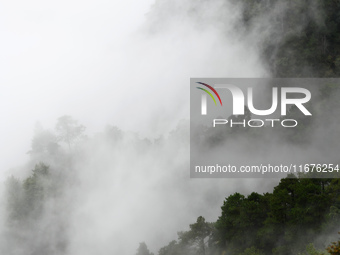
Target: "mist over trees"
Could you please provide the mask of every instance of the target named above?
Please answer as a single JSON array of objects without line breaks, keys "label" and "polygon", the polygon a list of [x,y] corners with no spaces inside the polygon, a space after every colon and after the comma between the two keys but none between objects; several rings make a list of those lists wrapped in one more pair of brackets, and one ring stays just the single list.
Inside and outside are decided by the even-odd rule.
[{"label": "mist over trees", "polygon": [[136,255],[153,255],[153,253],[150,253],[150,252],[145,243],[143,242],[142,244],[141,242],[137,251]]},{"label": "mist over trees", "polygon": [[238,5],[242,6],[242,10],[243,17],[241,22],[245,29],[245,33],[252,33],[254,30],[263,34],[259,42],[258,46],[261,50],[263,58],[273,77],[339,77],[340,68],[339,55],[340,51],[339,38],[340,23],[339,22],[339,2],[331,0],[323,0],[309,1],[301,0],[295,1],[291,0],[277,1],[261,1],[245,0],[243,1],[231,1]]},{"label": "mist over trees", "polygon": [[[314,247],[310,243],[316,241],[316,246],[325,249],[330,243],[328,236],[336,236],[340,222],[339,201],[339,179],[312,179],[301,177],[288,176],[280,181],[279,185],[275,187],[272,193],[259,194],[254,192],[247,196],[237,193],[232,194],[226,198],[221,208],[221,214],[215,223],[206,223],[202,216],[198,217],[197,222],[190,225],[190,231],[178,233],[178,242],[174,240],[159,250],[159,255],[188,254],[229,254],[233,255],[244,254],[254,255],[259,254],[278,254],[282,255],[299,254]],[[323,240],[318,238],[324,234]]]},{"label": "mist over trees", "polygon": [[[309,179],[291,176],[282,180],[272,193],[261,194],[253,193],[247,196],[238,193],[228,196],[221,208],[223,213],[213,225],[214,232],[213,240],[206,244],[206,253],[198,253],[198,246],[185,246],[179,233],[178,242],[174,240],[160,250],[158,254],[190,254],[189,248],[193,254],[288,254],[326,254],[325,249],[331,240],[323,241],[318,237],[336,233],[340,225],[339,218],[340,199],[339,186],[339,179]],[[302,0],[294,1],[289,0],[281,1],[261,1],[246,0],[230,2],[241,8],[242,18],[235,23],[235,27],[243,31],[244,35],[255,33],[259,33],[259,40],[254,42],[261,52],[262,58],[273,77],[308,77],[312,78],[331,77],[338,77],[340,73],[339,65],[340,35],[340,4],[336,1],[306,1]],[[317,124],[310,118],[299,115],[297,108],[291,108],[287,116],[297,120],[300,124],[298,129],[280,130],[267,128],[264,132],[257,130],[250,131],[245,128],[236,127],[217,131],[209,127],[197,135],[196,143],[209,143],[213,146],[220,146],[225,141],[245,136],[253,142],[270,137],[274,133],[280,133],[281,139],[293,144],[307,148],[316,140],[321,141],[315,135],[317,131],[334,125],[334,132],[330,136],[339,143],[338,137],[339,117],[338,113],[339,105],[338,100],[332,100],[339,95],[339,84],[329,84],[320,88],[318,92],[318,100],[311,106],[318,118]],[[331,254],[339,254],[338,243],[334,243],[326,249]],[[189,15],[200,9],[192,4],[192,8],[185,9]],[[317,250],[311,243],[318,239],[317,244],[322,250]],[[332,141],[328,141],[323,146],[331,145]],[[237,116],[230,116],[233,120],[237,121]],[[185,12],[182,8],[176,11]],[[207,242],[212,238],[206,238]]]},{"label": "mist over trees", "polygon": [[[148,155],[153,156],[156,150],[162,156],[168,149],[171,143],[189,144],[183,138],[187,137],[188,130],[186,120],[164,138],[158,138],[153,141],[145,138],[140,138],[138,134],[130,132],[125,132],[114,126],[107,126],[104,131],[91,137],[84,137],[85,127],[69,116],[63,116],[57,120],[55,131],[45,129],[40,125],[36,126],[29,153],[30,159],[22,170],[24,178],[13,176],[8,177],[5,183],[4,202],[4,228],[1,232],[0,254],[32,255],[47,254],[69,254],[73,228],[74,215],[80,199],[87,199],[81,192],[81,186],[85,181],[89,186],[98,179],[98,184],[105,185],[100,178],[106,178],[102,171],[106,168],[114,174],[121,170],[121,174],[114,175],[123,183],[132,176],[148,174],[148,170],[134,164],[129,157],[121,157],[122,150],[127,155],[139,155],[141,161]],[[91,159],[98,150],[103,164],[99,169],[85,168],[86,164],[91,164]],[[151,255],[145,244],[141,243],[137,253],[141,255]],[[120,191],[118,180],[112,179],[107,184],[111,186],[118,186],[118,191]],[[130,165],[136,173],[127,171],[124,166]],[[113,202],[115,196],[121,195],[121,193],[111,194]],[[114,252],[117,243],[111,247]],[[84,179],[89,176],[93,178]],[[105,159],[106,155],[110,159]]]},{"label": "mist over trees", "polygon": [[[189,193],[193,197],[196,192],[188,190],[181,180],[187,177],[187,164],[179,160],[186,155],[188,146],[188,123],[184,120],[170,133],[155,139],[142,138],[136,133],[125,131],[115,126],[107,126],[103,131],[90,136],[85,135],[86,128],[71,116],[65,115],[57,119],[54,130],[45,129],[37,124],[28,154],[30,158],[20,177],[10,175],[4,184],[3,225],[0,238],[0,253],[14,255],[55,255],[74,254],[73,242],[84,251],[101,254],[118,254],[116,246],[125,245],[122,239],[134,236],[134,229],[119,225],[122,216],[119,211],[126,201],[133,201],[129,213],[138,214],[140,209],[153,194],[161,190],[179,189],[179,194]],[[193,223],[180,229],[176,240],[168,240],[155,254],[149,249],[145,240],[136,243],[135,255],[188,255],[192,254],[207,255],[303,255],[340,254],[336,233],[340,225],[340,178],[318,179],[291,175],[282,179],[272,192],[243,194],[239,193],[227,194],[218,217],[214,222],[209,222],[202,216],[193,219]],[[246,41],[248,34],[259,33],[254,42],[270,75],[274,77],[337,77],[340,73],[340,4],[334,0],[315,1],[295,0],[272,1],[264,0],[231,0],[227,2],[242,14],[233,25]],[[301,125],[298,129],[283,130],[279,127],[271,130],[264,128],[264,132],[238,128],[216,132],[206,129],[200,142],[209,143],[213,148],[218,142],[244,138],[250,139],[255,146],[259,140],[271,138],[273,133],[280,134],[278,140],[306,150],[312,144],[317,144],[327,153],[338,154],[340,107],[339,100],[340,92],[339,84],[327,84],[317,90],[317,99],[311,106],[318,121],[299,115],[297,109],[291,107],[287,117],[297,119]],[[172,15],[182,15],[196,21],[196,25],[206,29],[205,19],[201,15],[208,1],[187,1],[183,7],[163,0],[157,0],[147,17],[153,24],[150,28],[150,34],[161,33]],[[153,184],[146,183],[152,192],[124,194],[140,183],[139,176],[154,178]],[[231,7],[220,1],[221,11],[217,17],[210,13],[207,17],[222,30],[226,27],[223,9]],[[112,197],[121,202],[114,205],[117,212],[114,216],[105,214],[109,203],[106,197]],[[94,204],[100,213],[83,216],[90,208],[87,204]],[[177,179],[172,176],[170,171],[165,171],[165,164],[168,170],[180,169]],[[99,226],[105,233],[97,237],[93,226]],[[110,171],[120,173],[109,181],[106,173]],[[145,214],[130,224],[137,225],[144,221]],[[199,201],[208,208],[211,202],[205,197]],[[326,130],[329,138],[318,136],[320,130]],[[157,177],[172,180],[168,184],[160,183]],[[147,227],[156,233],[158,226],[155,224]],[[155,176],[155,170],[166,172],[159,177]],[[86,243],[96,242],[92,251]],[[83,227],[78,229],[74,219],[78,220]],[[156,205],[147,209],[158,213]],[[117,226],[117,233],[106,234]],[[102,184],[104,192],[94,189]],[[89,192],[82,195],[84,185]],[[179,210],[174,217],[182,217]],[[100,154],[99,160],[91,159]],[[132,155],[140,155],[138,161]],[[108,162],[116,162],[113,168]],[[101,220],[102,224],[96,224],[95,220]],[[177,198],[166,203],[175,203]],[[252,117],[247,110],[247,118]],[[83,206],[79,209],[80,199]]]},{"label": "mist over trees", "polygon": [[[129,158],[118,157],[123,149],[145,156],[157,153],[164,156],[169,152],[171,146],[188,146],[188,127],[185,121],[165,137],[152,140],[144,138],[140,138],[138,134],[123,131],[113,126],[108,126],[104,131],[93,136],[84,136],[85,127],[69,116],[58,119],[55,131],[46,130],[40,126],[36,127],[29,154],[31,158],[28,165],[33,167],[23,180],[10,175],[5,186],[6,230],[2,239],[7,243],[1,248],[5,254],[11,250],[15,254],[68,254],[72,230],[69,224],[79,196],[77,189],[83,180],[77,169],[82,161],[91,162],[90,156],[98,151],[102,152],[103,141],[105,141],[105,154],[116,161],[127,161],[134,165]],[[170,241],[168,245],[162,247],[156,254],[163,255],[199,254],[204,255],[226,254],[235,255],[275,254],[280,255],[297,254],[310,251],[324,250],[335,238],[340,222],[340,184],[337,170],[333,178],[311,179],[311,174],[290,175],[282,179],[272,192],[261,194],[254,192],[247,194],[235,193],[226,197],[221,209],[221,213],[215,222],[207,222],[203,216],[199,216],[195,222],[189,225],[189,229],[179,232],[177,240]],[[334,93],[328,91],[339,87],[326,85],[319,88],[321,95],[316,103],[320,107],[326,107],[325,101]],[[154,254],[148,249],[146,242],[141,242],[135,255],[149,255]],[[233,136],[253,136],[250,129],[231,130]],[[91,170],[88,185],[97,178],[102,183],[101,173]],[[310,140],[312,136],[307,136],[301,129],[295,134],[291,133],[287,136],[301,136],[301,140]],[[281,139],[292,146],[296,146],[296,139],[288,140],[283,133]],[[149,169],[140,169],[137,163],[133,169],[147,174]],[[122,169],[121,181],[126,183],[127,173]],[[336,250],[336,243],[327,250]],[[272,132],[281,133],[280,128]],[[295,114],[293,108],[289,114]],[[202,139],[209,143],[210,139]],[[114,168],[109,171],[118,171]],[[336,115],[336,109],[332,110]]]}]

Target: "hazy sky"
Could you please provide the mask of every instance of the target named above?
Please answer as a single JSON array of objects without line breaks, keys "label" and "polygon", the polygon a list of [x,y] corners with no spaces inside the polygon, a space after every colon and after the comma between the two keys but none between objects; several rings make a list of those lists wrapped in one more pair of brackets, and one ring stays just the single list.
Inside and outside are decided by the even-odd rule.
[{"label": "hazy sky", "polygon": [[[243,44],[232,41],[232,34],[228,39],[213,26],[198,29],[193,22],[182,17],[183,13],[175,11],[185,9],[185,1],[171,1],[168,17],[166,12],[160,14],[160,19],[166,19],[168,25],[156,35],[148,33],[148,26],[153,25],[145,14],[149,12],[154,0],[134,1],[74,1],[53,2],[39,1],[1,1],[0,6],[0,23],[1,37],[0,44],[1,64],[0,87],[0,111],[2,118],[0,139],[1,143],[1,152],[0,168],[3,172],[24,162],[32,137],[35,124],[38,120],[45,128],[53,129],[57,118],[65,114],[71,115],[86,126],[88,134],[101,130],[108,124],[115,125],[126,130],[133,130],[150,137],[156,137],[174,128],[180,119],[188,118],[189,108],[189,77],[224,77],[230,75],[234,77],[257,76],[264,72],[260,66],[255,64],[257,60],[252,51]],[[206,12],[205,18],[213,17],[219,7],[217,0],[212,6],[204,6]]]},{"label": "hazy sky", "polygon": [[[0,1],[0,24],[1,36],[0,111],[2,118],[0,137],[1,144],[0,179],[11,173],[10,168],[25,164],[35,125],[39,121],[45,128],[53,129],[57,118],[65,114],[70,115],[86,126],[89,136],[104,129],[106,125],[114,125],[124,130],[136,131],[142,136],[155,138],[175,128],[180,120],[189,118],[189,86],[191,77],[262,77],[267,75],[259,59],[255,38],[241,38],[238,32],[234,31],[233,24],[238,17],[238,10],[220,6],[229,2],[220,0],[202,2],[177,0],[169,1],[154,0],[98,1],[14,1]],[[133,252],[140,241],[147,241],[154,250],[176,237],[176,232],[202,214],[209,220],[216,220],[224,196],[236,191],[263,191],[272,185],[266,181],[254,188],[250,179],[235,183],[231,180],[189,180],[189,171],[185,173],[189,158],[188,147],[183,152],[174,145],[167,149],[169,153],[141,155],[134,153],[136,166],[129,166],[131,155],[129,144],[114,158],[104,142],[91,153],[77,170],[82,184],[78,191],[81,195],[71,224],[75,234],[70,249],[85,249],[80,254],[90,254],[98,250],[98,242],[105,240],[106,244],[111,244],[111,237],[116,235],[122,239],[122,230],[130,229],[131,224],[137,226],[127,248]],[[156,230],[150,227],[150,222],[159,224]],[[151,171],[152,180],[145,174],[145,170]],[[203,200],[210,201],[210,206],[204,205]],[[96,231],[97,237],[93,239],[93,234],[90,230]],[[126,183],[119,181],[128,175]],[[181,209],[181,216],[173,217]],[[181,175],[173,175],[173,171],[178,171]],[[109,224],[103,219],[112,218]],[[90,248],[78,244],[88,244]],[[84,218],[78,216],[85,213]]]},{"label": "hazy sky", "polygon": [[0,98],[0,110],[2,118],[1,133],[0,137],[2,158],[0,162],[1,171],[18,164],[28,150],[35,123],[39,120],[46,128],[53,128],[56,119],[61,115],[68,114],[73,116],[85,124],[90,130],[101,128],[107,124],[112,124],[116,122],[128,96],[124,88],[125,84],[118,82],[115,77],[121,70],[123,52],[122,47],[126,42],[129,35],[143,23],[144,15],[149,8],[151,1],[62,1],[55,2],[37,1],[22,1],[0,1],[0,22],[1,38],[0,42],[1,66],[0,85],[1,89]]}]

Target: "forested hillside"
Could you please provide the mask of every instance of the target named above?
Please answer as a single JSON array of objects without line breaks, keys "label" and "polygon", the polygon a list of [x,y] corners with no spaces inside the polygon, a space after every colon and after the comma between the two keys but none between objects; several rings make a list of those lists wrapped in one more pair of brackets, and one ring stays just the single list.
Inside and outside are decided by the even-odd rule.
[{"label": "forested hillside", "polygon": [[274,77],[338,77],[340,73],[340,5],[339,1],[333,0],[285,0],[281,1],[261,0],[244,0],[233,2],[243,7],[243,23],[246,28],[245,32],[249,34],[254,28],[259,35],[263,34],[263,38],[258,46],[261,49],[264,61],[267,65]]},{"label": "forested hillside", "polygon": [[[279,254],[283,255],[302,254],[316,255],[321,254],[340,254],[339,242],[331,244],[330,236],[336,238],[334,234],[340,230],[340,183],[338,178],[328,179],[307,179],[302,176],[298,177],[291,176],[281,180],[271,193],[260,194],[254,193],[247,195],[236,193],[227,197],[222,207],[221,215],[216,222],[206,222],[203,216],[198,217],[196,222],[190,225],[190,231],[178,232],[178,240],[174,240],[159,250],[158,255],[201,254],[260,255]],[[253,42],[261,53],[262,59],[272,77],[293,78],[291,77],[311,78],[340,77],[340,2],[335,0],[285,0],[281,1],[261,0],[244,0],[240,1],[232,0],[233,5],[241,8],[242,18],[234,26],[245,34],[257,33],[259,39]],[[302,124],[299,129],[282,131],[282,138],[299,146],[307,146],[315,139],[311,127],[322,126],[322,122],[316,125],[312,123],[310,118],[296,116],[296,109],[291,109],[289,115],[299,118]],[[330,84],[319,89],[319,98],[317,104],[312,106],[319,116],[329,110],[334,111],[330,116],[334,116],[331,123],[339,123],[338,102],[331,100],[331,96],[338,93],[339,86]],[[264,133],[253,133],[243,128],[235,128],[225,132],[217,132],[209,129],[205,131],[206,141],[214,145],[229,138],[230,134],[250,137],[250,139],[262,139],[268,135],[269,130]],[[137,250],[138,255],[150,253]],[[338,137],[338,128],[332,137]],[[319,119],[326,123],[325,116]],[[194,8],[187,12],[195,12]]]},{"label": "forested hillside", "polygon": [[[126,254],[127,244],[135,243],[137,255],[305,255],[340,255],[340,245],[337,234],[340,229],[340,186],[339,169],[334,172],[333,178],[311,178],[307,175],[291,175],[281,179],[272,191],[262,194],[255,192],[226,194],[218,217],[212,222],[206,221],[204,213],[196,214],[191,225],[180,228],[176,240],[168,240],[160,245],[160,249],[156,251],[148,247],[148,240],[159,238],[160,233],[170,231],[172,221],[164,216],[168,211],[176,221],[180,221],[184,210],[204,207],[209,209],[215,202],[215,188],[223,186],[212,181],[213,188],[188,181],[189,130],[187,121],[181,122],[173,131],[153,139],[142,138],[136,133],[122,130],[115,126],[107,126],[105,130],[92,135],[86,135],[84,126],[68,115],[59,118],[53,131],[37,125],[28,154],[29,162],[20,168],[19,177],[14,174],[5,181],[2,209],[0,213],[2,228],[0,232],[0,254],[19,255],[31,255]],[[223,16],[224,8],[235,8],[235,13],[240,14],[232,25],[238,36],[237,40],[255,39],[249,43],[258,51],[262,62],[271,77],[338,77],[340,73],[340,0],[186,0],[183,8],[173,8],[171,1],[157,0],[147,17],[152,24],[148,32],[152,34],[166,31],[167,19],[176,15],[181,18],[193,19],[197,27],[206,27],[205,18],[216,19],[212,24],[219,24],[218,29],[224,31],[230,18]],[[288,130],[279,128],[256,130],[237,128],[216,132],[208,128],[204,130],[201,141],[215,147],[220,142],[248,139],[254,151],[271,152],[271,146],[262,145],[261,140],[271,140],[273,133],[279,137],[273,142],[282,141],[291,155],[305,152],[313,146],[320,152],[336,156],[339,164],[338,154],[340,115],[340,84],[330,83],[316,89],[315,98],[310,107],[313,111],[313,119],[299,115],[296,108],[289,109],[288,118],[296,118],[300,124],[299,128]],[[220,7],[218,18],[212,13],[204,14],[205,6],[216,3]],[[161,228],[159,222],[169,222],[168,226]],[[239,180],[234,180],[231,187],[236,188]],[[140,235],[140,229],[145,230],[145,235]],[[269,178],[261,183],[270,182]],[[226,32],[225,37],[231,36]]]},{"label": "forested hillside", "polygon": [[[196,223],[190,224],[190,231],[178,232],[178,241],[174,240],[159,250],[159,255],[202,254],[260,255],[279,254],[319,254],[313,246],[326,247],[332,241],[331,237],[338,231],[340,223],[340,184],[339,179],[313,179],[290,176],[281,180],[272,193],[259,194],[254,192],[246,196],[239,193],[232,194],[226,198],[221,208],[221,215],[215,223],[206,222],[203,216],[198,217]],[[150,253],[137,252],[138,255]]]}]

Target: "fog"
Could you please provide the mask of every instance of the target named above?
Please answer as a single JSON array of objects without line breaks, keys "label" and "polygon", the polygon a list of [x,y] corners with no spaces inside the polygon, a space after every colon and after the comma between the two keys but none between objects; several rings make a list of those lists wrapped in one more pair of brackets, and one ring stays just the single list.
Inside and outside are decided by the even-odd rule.
[{"label": "fog", "polygon": [[[37,248],[31,246],[36,237],[42,243],[67,243],[66,254],[134,254],[140,242],[145,241],[154,253],[177,236],[177,232],[196,220],[200,214],[210,221],[215,221],[219,215],[223,199],[231,193],[240,192],[247,194],[253,191],[261,193],[271,190],[278,180],[224,179],[189,179],[189,77],[265,77],[270,75],[261,60],[258,44],[268,37],[268,33],[261,34],[255,33],[245,34],[243,29],[239,29],[240,7],[225,1],[99,1],[60,1],[56,3],[15,1],[1,2],[0,15],[1,42],[0,111],[2,118],[0,176],[3,181],[12,174],[22,179],[27,178],[36,163],[45,162],[55,173],[66,172],[60,195],[47,205],[39,223],[22,234],[27,242],[21,248],[28,247],[33,255]],[[59,142],[58,153],[42,152],[32,154],[32,139],[43,132],[49,132],[53,135],[40,139],[52,141],[56,120],[65,114],[70,115],[86,127],[85,136],[69,149],[65,143]],[[11,254],[27,254],[19,248]],[[1,243],[3,251],[11,250],[8,245]],[[116,141],[109,140],[116,135],[120,136]],[[61,254],[55,249],[53,254]]]},{"label": "fog", "polygon": [[[252,52],[245,44],[234,39],[232,30],[226,39],[224,32],[214,25],[219,22],[214,11],[219,7],[215,3],[201,9],[196,15],[198,20],[202,12],[206,21],[201,20],[198,27],[196,20],[185,18],[190,2],[173,2],[169,9],[169,16],[165,16],[167,12],[167,7],[162,7],[163,13],[157,16],[157,5],[152,7],[153,1],[138,1],[61,2],[51,5],[38,1],[28,3],[20,1],[2,2],[1,15],[1,29],[2,33],[1,48],[1,113],[4,118],[1,141],[7,146],[2,146],[1,153],[6,156],[1,162],[2,171],[16,164],[27,150],[34,126],[37,121],[48,127],[52,126],[57,118],[64,114],[68,114],[80,120],[90,132],[101,130],[107,124],[114,124],[123,128],[140,132],[144,135],[159,135],[175,126],[177,121],[188,117],[188,83],[190,77],[199,76],[252,76],[264,75],[264,71],[257,61],[256,52]],[[233,24],[233,14],[228,28]]]}]

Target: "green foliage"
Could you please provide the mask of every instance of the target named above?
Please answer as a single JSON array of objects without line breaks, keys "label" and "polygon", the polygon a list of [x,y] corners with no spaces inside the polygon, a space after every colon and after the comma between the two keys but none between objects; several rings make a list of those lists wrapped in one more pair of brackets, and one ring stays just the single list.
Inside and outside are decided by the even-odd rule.
[{"label": "green foliage", "polygon": [[[233,254],[239,254],[241,249],[253,247],[262,250],[267,254],[292,254],[302,250],[312,240],[325,228],[327,221],[331,226],[338,218],[338,209],[334,207],[334,190],[337,190],[339,184],[328,179],[309,179],[302,177],[300,178],[289,176],[280,181],[279,185],[275,187],[272,194],[266,194],[262,195],[254,193],[246,197],[238,193],[229,196],[224,202],[222,208],[222,213],[216,223],[216,227],[219,231],[219,244]],[[330,212],[333,218],[329,217]]]},{"label": "green foliage", "polygon": [[32,216],[30,217],[38,218],[41,214],[43,210],[44,203],[49,195],[50,197],[52,185],[50,181],[50,176],[49,167],[41,163],[36,165],[32,171],[32,175],[27,178],[23,183],[24,197],[23,196],[24,202],[24,206],[25,206],[24,210],[26,214]]},{"label": "green foliage", "polygon": [[179,232],[178,234],[180,242],[181,243],[186,245],[195,246],[197,247],[196,252],[196,254],[200,254],[205,255],[206,253],[206,246],[205,239],[211,235],[213,230],[213,225],[210,223],[206,222],[204,217],[200,216],[197,219],[196,223],[190,225],[190,230],[185,232]]},{"label": "green foliage", "polygon": [[310,179],[303,175],[296,176],[290,175],[281,180],[271,193],[259,194],[254,192],[247,196],[237,193],[232,194],[226,198],[221,209],[221,214],[215,224],[205,222],[204,218],[200,216],[195,223],[190,225],[190,230],[185,232],[179,232],[179,241],[173,241],[159,250],[159,255],[203,254],[254,255],[270,255],[274,254],[281,255],[299,254],[304,255],[323,255],[327,254],[316,249],[312,243],[321,233],[327,233],[332,232],[339,219],[339,209],[336,207],[340,185],[338,179]]},{"label": "green foliage", "polygon": [[159,250],[159,255],[178,255],[201,254],[203,255],[208,254],[213,254],[214,250],[214,241],[213,236],[215,232],[214,224],[205,221],[205,217],[199,216],[196,222],[189,225],[190,231],[178,232],[178,237],[179,241],[175,241],[170,242],[167,246],[163,247]]},{"label": "green foliage", "polygon": [[166,246],[161,248],[158,253],[160,255],[179,255],[183,254],[183,247],[180,246],[177,242],[178,241],[173,240]]},{"label": "green foliage", "polygon": [[23,224],[26,222],[31,222],[40,218],[44,211],[44,206],[48,200],[54,197],[57,190],[57,181],[52,176],[48,166],[42,163],[38,163],[34,168],[31,175],[22,182],[13,177],[8,178],[6,182],[6,192],[7,202],[6,207],[8,214],[9,223]]},{"label": "green foliage", "polygon": [[[334,255],[339,255],[340,253],[340,240],[336,241],[338,242],[332,242],[332,244],[327,247],[327,250],[329,254]],[[339,233],[340,235],[340,232]]]},{"label": "green foliage", "polygon": [[240,252],[243,247],[251,247],[260,241],[257,237],[256,231],[262,228],[266,219],[269,206],[268,201],[268,195],[263,195],[253,192],[247,198],[238,193],[231,195],[225,200],[222,208],[222,214],[216,222],[216,227],[219,231],[219,243],[224,247],[233,252]]}]

